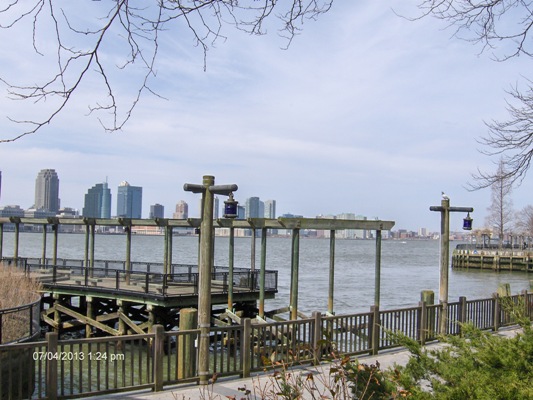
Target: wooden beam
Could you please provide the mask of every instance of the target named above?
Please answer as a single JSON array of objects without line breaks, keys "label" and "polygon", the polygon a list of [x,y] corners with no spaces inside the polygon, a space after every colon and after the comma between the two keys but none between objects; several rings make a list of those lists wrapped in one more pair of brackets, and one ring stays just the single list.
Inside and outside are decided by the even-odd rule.
[{"label": "wooden beam", "polygon": [[106,332],[114,336],[118,336],[119,332],[116,330],[111,328],[106,325],[96,321],[81,314],[69,309],[68,308],[58,304],[54,305],[54,307],[56,310],[72,317],[84,323]]},{"label": "wooden beam", "polygon": [[127,315],[122,312],[118,312],[119,318],[125,323],[134,331],[139,334],[145,334],[146,332],[144,331],[130,319]]}]

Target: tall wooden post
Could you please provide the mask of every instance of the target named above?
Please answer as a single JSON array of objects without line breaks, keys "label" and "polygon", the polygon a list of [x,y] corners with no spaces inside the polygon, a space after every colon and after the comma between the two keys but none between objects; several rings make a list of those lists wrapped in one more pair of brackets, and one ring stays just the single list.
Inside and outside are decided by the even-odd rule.
[{"label": "tall wooden post", "polygon": [[86,220],[85,231],[85,237],[84,256],[84,265],[85,269],[89,269],[89,245],[90,229],[89,225]]},{"label": "tall wooden post", "polygon": [[381,254],[382,238],[382,234],[381,230],[376,230],[376,243],[375,266],[375,292],[374,305],[380,307],[380,297],[381,275]]},{"label": "tall wooden post", "polygon": [[90,225],[90,274],[91,278],[92,278],[94,274],[94,270],[95,250],[95,225],[94,223]]},{"label": "tall wooden post", "polygon": [[260,287],[259,308],[259,317],[264,319],[265,303],[265,287],[266,265],[266,258],[267,232],[267,228],[263,227],[261,233],[262,231],[261,240],[261,259],[260,272],[259,283]]},{"label": "tall wooden post", "polygon": [[202,218],[200,230],[201,234],[200,239],[199,259],[198,306],[198,327],[200,330],[200,336],[198,342],[198,368],[199,382],[202,386],[208,384],[209,374],[209,338],[211,315],[211,282],[213,246],[213,212],[214,194],[223,194],[228,195],[238,189],[237,185],[220,185],[214,186],[215,178],[210,175],[204,175],[202,185],[192,184],[184,184],[184,190],[196,193],[202,193]]},{"label": "tall wooden post", "polygon": [[167,262],[166,271],[165,269],[165,274],[171,274],[172,272],[173,252],[173,227],[167,225],[168,239]]},{"label": "tall wooden post", "polygon": [[448,278],[449,274],[449,237],[450,231],[449,227],[450,217],[450,212],[473,212],[473,208],[469,207],[450,207],[450,201],[448,197],[443,195],[441,206],[431,206],[429,211],[437,211],[441,213],[441,232],[440,255],[440,273],[439,296],[439,301],[441,304],[441,315],[439,321],[439,334],[446,334],[446,329],[448,317],[448,292],[449,282]]},{"label": "tall wooden post", "polygon": [[333,315],[334,311],[334,285],[335,271],[334,273],[335,265],[335,230],[330,230],[330,249],[329,272],[329,280],[328,303],[328,313]]},{"label": "tall wooden post", "polygon": [[59,225],[58,223],[54,223],[52,226],[53,234],[54,232],[53,250],[52,261],[53,265],[57,265],[58,244]]},{"label": "tall wooden post", "polygon": [[199,270],[198,326],[200,333],[198,352],[199,363],[198,368],[198,372],[200,379],[200,384],[207,385],[209,377],[209,337],[211,313],[211,274],[212,268],[211,264],[212,258],[212,254],[213,210],[213,193],[209,192],[209,187],[215,184],[214,176],[207,175],[203,177],[203,185],[204,187],[202,205],[203,203],[203,212],[201,226],[200,257]]},{"label": "tall wooden post", "polygon": [[290,312],[291,320],[297,320],[298,302],[298,296],[299,262],[299,237],[300,229],[292,229],[292,243],[291,266],[291,279],[290,302]]},{"label": "tall wooden post", "polygon": [[235,248],[234,241],[234,226],[230,227],[229,240],[229,256],[228,265],[229,269],[228,274],[228,310],[233,311],[233,293],[234,287],[233,283],[234,279],[234,246]]},{"label": "tall wooden post", "polygon": [[131,237],[132,239],[131,232],[131,224],[128,224],[126,228],[126,260],[125,264],[126,274],[126,284],[130,284],[131,264]]},{"label": "tall wooden post", "polygon": [[47,231],[47,224],[43,224],[42,228],[43,228],[42,247],[41,261],[41,265],[45,265],[46,263],[46,259]]}]

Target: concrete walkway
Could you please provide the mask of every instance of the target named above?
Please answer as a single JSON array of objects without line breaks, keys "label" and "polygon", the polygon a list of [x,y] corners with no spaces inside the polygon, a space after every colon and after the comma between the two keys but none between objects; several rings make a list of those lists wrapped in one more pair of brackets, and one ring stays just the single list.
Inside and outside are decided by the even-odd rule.
[{"label": "concrete walkway", "polygon": [[[121,393],[114,395],[91,397],[91,399],[106,399],[111,398],[137,400],[193,400],[197,399],[208,400],[242,399],[251,400],[270,398],[275,398],[270,396],[265,397],[264,393],[276,393],[276,380],[273,376],[274,371],[255,373],[252,377],[243,379],[227,378],[220,379],[213,385],[202,388],[195,384],[168,387],[162,392],[141,391]],[[405,365],[409,359],[409,352],[404,349],[395,349],[380,352],[377,356],[364,356],[358,357],[359,362],[370,365],[379,362],[380,368],[384,370],[395,365]],[[325,363],[317,366],[294,367],[289,370],[290,374],[289,381],[302,377],[304,382],[311,373],[319,391],[325,390],[325,387],[329,381],[329,371],[331,364]],[[517,329],[502,329],[495,334],[504,337],[511,337],[521,330]],[[443,344],[436,342],[425,346],[429,349],[436,348]],[[330,393],[325,393],[327,398],[331,398]],[[250,391],[248,398],[244,390]]]}]

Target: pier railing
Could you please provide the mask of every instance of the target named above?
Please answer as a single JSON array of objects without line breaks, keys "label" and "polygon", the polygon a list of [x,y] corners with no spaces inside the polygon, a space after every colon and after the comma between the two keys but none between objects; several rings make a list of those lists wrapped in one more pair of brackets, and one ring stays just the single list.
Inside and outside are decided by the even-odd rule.
[{"label": "pier railing", "polygon": [[[124,261],[95,260],[94,266],[85,266],[84,260],[66,259],[58,259],[54,266],[47,258],[43,264],[41,259],[23,258],[13,259],[3,257],[2,262],[8,265],[15,263],[28,274],[37,277],[45,288],[52,286],[90,287],[94,290],[105,292],[119,290],[123,292],[142,293],[157,296],[188,296],[198,294],[198,269],[196,265],[180,264],[173,264],[171,269],[172,273],[164,274],[162,268],[163,264],[154,263],[134,262],[131,269],[127,270]],[[243,268],[234,268],[231,275],[228,267],[214,266],[212,274],[212,286],[220,293],[228,293],[230,276],[232,276],[233,291],[260,291],[260,271]],[[264,287],[266,292],[277,292],[278,271],[266,270],[265,274]],[[172,290],[179,288],[183,290]]]},{"label": "pier railing", "polygon": [[[32,376],[34,383],[32,398],[45,399],[68,398],[143,389],[162,390],[165,386],[198,381],[196,351],[194,344],[200,334],[199,330],[174,331],[164,332],[162,326],[156,325],[150,334],[81,339],[59,340],[56,333],[48,333],[44,341],[0,346],[0,365],[11,365],[11,368],[0,367],[0,381],[11,383],[0,387],[0,398],[21,398],[15,390],[5,388],[17,387],[16,383],[24,376]],[[249,376],[252,371],[262,371],[281,361],[289,365],[315,363],[325,360],[332,354],[354,355],[375,354],[380,350],[397,346],[388,333],[399,332],[423,344],[438,339],[439,320],[444,317],[442,306],[422,303],[415,307],[387,310],[372,307],[368,313],[333,316],[315,312],[311,318],[278,322],[254,322],[246,317],[241,324],[210,328],[210,373],[217,376]],[[519,295],[486,299],[468,300],[463,297],[447,306],[447,334],[459,334],[465,322],[484,330],[495,330],[516,324],[512,314],[502,304],[507,302],[523,308],[525,315],[533,319],[533,294],[525,292]]]}]

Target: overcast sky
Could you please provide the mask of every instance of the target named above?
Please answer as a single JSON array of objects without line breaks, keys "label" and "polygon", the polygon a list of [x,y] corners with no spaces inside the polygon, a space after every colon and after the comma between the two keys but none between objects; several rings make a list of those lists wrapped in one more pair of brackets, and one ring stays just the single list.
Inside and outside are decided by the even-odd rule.
[{"label": "overcast sky", "polygon": [[[329,13],[306,23],[287,51],[280,49],[286,44],[272,26],[267,36],[253,37],[229,28],[224,32],[228,38],[207,53],[207,71],[203,71],[203,54],[184,30],[165,32],[156,67],[158,76],[150,82],[161,98],[146,94],[121,133],[105,133],[95,115],[87,116],[87,106],[103,95],[102,86],[85,84],[64,112],[42,131],[12,143],[0,144],[0,169],[3,175],[0,205],[17,204],[26,209],[33,204],[35,179],[40,169],[53,168],[59,173],[61,206],[82,209],[86,189],[107,179],[111,188],[115,213],[117,186],[122,180],[143,188],[143,217],[148,217],[150,204],[161,203],[168,218],[179,200],[187,200],[193,217],[198,211],[198,196],[183,192],[183,183],[200,183],[204,174],[214,175],[218,184],[233,183],[240,185],[235,197],[242,205],[249,196],[277,200],[277,214],[292,213],[310,217],[348,212],[396,222],[395,228],[439,230],[439,214],[429,211],[430,205],[440,205],[442,190],[450,196],[452,206],[474,206],[474,227],[483,226],[490,200],[490,190],[470,192],[464,188],[477,168],[493,169],[490,159],[480,153],[476,140],[488,132],[483,121],[506,118],[505,90],[524,81],[527,59],[515,59],[502,64],[491,60],[491,53],[479,54],[481,48],[451,37],[453,32],[434,19],[411,22],[396,15],[392,9],[408,15],[416,15],[416,1],[369,1],[336,2]],[[31,31],[0,31],[0,76],[32,84],[34,75],[46,68],[31,52]],[[9,100],[2,85],[0,138],[8,138],[18,129],[5,116],[23,116],[29,105]],[[531,179],[527,179],[513,194],[515,209],[530,204]],[[138,75],[122,72],[119,92],[133,86]],[[452,229],[460,229],[463,215],[452,216]]]}]

